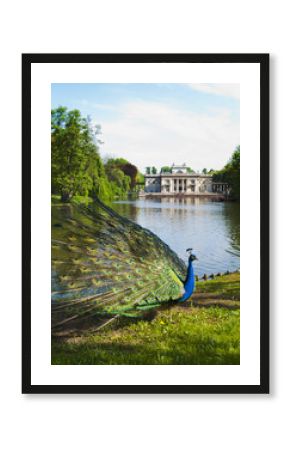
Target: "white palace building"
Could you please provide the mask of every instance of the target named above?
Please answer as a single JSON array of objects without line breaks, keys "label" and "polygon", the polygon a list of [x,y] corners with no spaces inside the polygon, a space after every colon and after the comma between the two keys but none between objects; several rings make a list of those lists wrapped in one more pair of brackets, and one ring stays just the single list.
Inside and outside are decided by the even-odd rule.
[{"label": "white palace building", "polygon": [[227,197],[230,189],[226,183],[219,183],[213,182],[211,174],[201,174],[188,171],[188,167],[184,164],[180,166],[173,164],[170,172],[162,172],[158,174],[145,174],[145,181],[144,196],[211,196]]}]

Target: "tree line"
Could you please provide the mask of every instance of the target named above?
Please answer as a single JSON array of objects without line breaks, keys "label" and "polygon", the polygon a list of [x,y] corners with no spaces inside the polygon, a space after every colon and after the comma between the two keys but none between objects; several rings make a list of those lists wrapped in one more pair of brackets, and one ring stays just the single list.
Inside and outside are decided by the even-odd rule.
[{"label": "tree line", "polygon": [[139,185],[144,181],[136,166],[122,158],[110,158],[103,162],[99,152],[101,127],[93,125],[89,118],[82,117],[80,111],[76,109],[70,111],[65,107],[61,106],[51,111],[51,180],[52,194],[60,195],[63,202],[67,202],[77,195],[95,198],[99,198],[104,201],[110,201],[117,197],[123,197],[130,191],[137,190]]},{"label": "tree line", "polygon": [[[156,167],[154,166],[147,166],[145,169],[145,171],[146,175],[150,175],[152,174],[154,175],[158,173],[158,171]],[[172,167],[170,166],[162,166],[160,170],[160,173],[171,173],[172,171]],[[214,173],[214,169],[207,170],[207,168],[204,168],[201,172],[201,173],[206,174],[212,174]],[[200,172],[197,172],[190,167],[186,167],[187,174],[188,173],[194,173],[192,174],[199,173]]]},{"label": "tree line", "polygon": [[215,171],[213,175],[213,182],[219,182],[228,183],[230,188],[230,198],[234,200],[240,200],[240,145],[236,147],[236,148],[227,164],[219,171]]},{"label": "tree line", "polygon": [[[51,173],[51,180],[52,194],[60,195],[63,202],[69,202],[73,196],[79,195],[87,197],[98,198],[104,201],[111,201],[115,198],[123,198],[130,192],[138,191],[144,183],[144,177],[133,164],[123,158],[109,158],[103,162],[99,152],[99,147],[101,143],[100,136],[101,131],[100,126],[93,125],[89,118],[82,117],[80,111],[76,109],[70,111],[65,107],[61,106],[51,111],[51,154],[52,158]],[[229,161],[222,170],[218,171],[203,169],[201,173],[213,175],[213,182],[221,182],[228,183],[230,187],[230,195],[232,199],[239,200],[240,196],[240,146],[237,146]],[[146,174],[158,174],[155,166],[146,168]],[[171,172],[171,167],[162,166],[161,173]],[[188,173],[196,173],[193,169],[187,168]]]},{"label": "tree line", "polygon": [[[240,200],[240,144],[235,149],[229,161],[221,170],[217,170],[204,168],[201,172],[203,174],[211,175],[213,178],[213,182],[219,182],[228,184],[230,189],[230,198],[233,200]],[[151,167],[149,165],[146,169],[146,174],[150,175],[153,174],[157,174],[157,170],[155,166]],[[172,173],[172,167],[168,166],[163,166],[160,170],[161,173]],[[187,166],[187,172],[195,174],[195,173],[199,173]]]}]

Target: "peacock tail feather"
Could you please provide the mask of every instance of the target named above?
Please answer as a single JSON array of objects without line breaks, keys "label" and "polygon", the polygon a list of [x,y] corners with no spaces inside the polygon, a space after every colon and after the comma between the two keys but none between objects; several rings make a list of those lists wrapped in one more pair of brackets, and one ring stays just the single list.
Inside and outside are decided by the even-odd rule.
[{"label": "peacock tail feather", "polygon": [[88,207],[71,204],[52,204],[52,329],[54,334],[72,333],[76,331],[89,331],[113,317],[142,317],[146,311],[171,300],[179,298],[183,290],[183,284],[180,280],[184,277],[186,267],[173,251],[153,233],[122,217],[97,200],[93,205]]}]

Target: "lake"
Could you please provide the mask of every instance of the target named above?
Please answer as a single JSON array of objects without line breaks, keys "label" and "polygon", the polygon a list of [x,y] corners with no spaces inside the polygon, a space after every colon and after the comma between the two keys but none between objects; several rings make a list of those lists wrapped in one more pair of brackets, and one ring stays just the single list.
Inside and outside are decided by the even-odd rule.
[{"label": "lake", "polygon": [[186,248],[192,247],[194,253],[198,259],[195,263],[195,273],[199,275],[230,271],[234,271],[240,268],[240,204],[233,202],[223,202],[208,198],[172,198],[145,199],[129,200],[114,202],[112,207],[115,211],[156,234],[177,253],[180,258],[187,262]]}]

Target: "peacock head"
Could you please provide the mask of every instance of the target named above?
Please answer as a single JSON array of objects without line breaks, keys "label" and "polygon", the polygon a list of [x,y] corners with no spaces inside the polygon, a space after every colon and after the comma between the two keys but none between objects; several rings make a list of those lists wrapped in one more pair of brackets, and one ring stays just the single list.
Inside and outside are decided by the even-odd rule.
[{"label": "peacock head", "polygon": [[189,261],[199,260],[198,259],[192,252],[194,250],[191,248],[187,249],[186,251],[189,255]]}]

